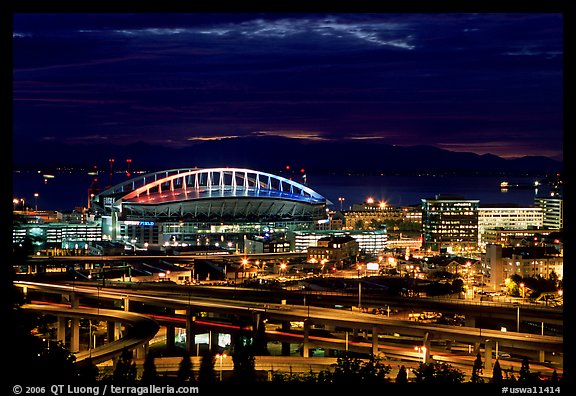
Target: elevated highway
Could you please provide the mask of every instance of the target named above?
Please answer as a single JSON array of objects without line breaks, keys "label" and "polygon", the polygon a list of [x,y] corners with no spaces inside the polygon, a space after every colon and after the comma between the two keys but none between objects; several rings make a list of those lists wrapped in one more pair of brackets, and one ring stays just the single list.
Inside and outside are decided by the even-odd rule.
[{"label": "elevated highway", "polygon": [[60,285],[30,282],[17,282],[17,286],[49,293],[70,294],[91,298],[123,300],[126,307],[132,300],[146,305],[186,311],[185,328],[191,328],[194,312],[209,312],[213,314],[232,315],[254,319],[266,318],[271,322],[283,324],[293,321],[302,321],[304,325],[303,333],[304,357],[315,343],[309,333],[312,325],[320,325],[335,329],[361,330],[371,334],[372,352],[379,352],[379,334],[398,334],[405,336],[418,337],[430,353],[431,340],[450,340],[484,347],[488,367],[492,359],[492,351],[497,342],[502,349],[507,347],[529,351],[542,351],[540,361],[544,361],[544,353],[563,354],[563,338],[558,336],[547,336],[507,331],[507,332],[471,327],[464,327],[423,323],[389,318],[361,312],[321,307],[220,299],[178,294],[166,290],[161,292],[152,290],[135,291],[130,289],[114,290],[92,286]]},{"label": "elevated highway", "polygon": [[29,311],[33,311],[70,318],[89,319],[105,320],[124,323],[128,328],[127,334],[115,341],[103,345],[87,351],[79,352],[75,354],[77,363],[89,357],[96,364],[115,358],[120,355],[123,349],[132,350],[146,344],[155,336],[159,329],[158,323],[153,319],[145,315],[117,310],[77,307],[79,308],[68,307],[64,307],[60,305],[36,304],[24,304],[22,308]]}]

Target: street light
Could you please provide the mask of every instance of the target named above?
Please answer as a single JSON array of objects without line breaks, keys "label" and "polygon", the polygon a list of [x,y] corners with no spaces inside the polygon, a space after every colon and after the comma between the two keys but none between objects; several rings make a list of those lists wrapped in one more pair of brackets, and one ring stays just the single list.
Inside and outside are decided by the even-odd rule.
[{"label": "street light", "polygon": [[39,210],[38,209],[38,201],[39,193],[34,193],[35,203],[35,211]]},{"label": "street light", "polygon": [[413,349],[420,353],[422,353],[422,362],[425,363],[426,363],[426,353],[427,349],[426,346],[417,346]]},{"label": "street light", "polygon": [[525,285],[524,283],[520,283],[519,286],[521,288],[522,292],[522,299],[524,302],[525,296]]},{"label": "street light", "polygon": [[245,273],[246,265],[248,264],[248,260],[247,258],[243,258],[241,262],[242,270],[242,279],[246,278],[245,277]]},{"label": "street light", "polygon": [[219,379],[221,383],[222,381],[222,373],[223,359],[227,357],[227,355],[225,354],[217,354],[216,357],[217,358],[219,359]]},{"label": "street light", "polygon": [[343,201],[346,199],[343,197],[339,197],[338,200],[340,203],[340,211],[344,210],[343,209]]}]

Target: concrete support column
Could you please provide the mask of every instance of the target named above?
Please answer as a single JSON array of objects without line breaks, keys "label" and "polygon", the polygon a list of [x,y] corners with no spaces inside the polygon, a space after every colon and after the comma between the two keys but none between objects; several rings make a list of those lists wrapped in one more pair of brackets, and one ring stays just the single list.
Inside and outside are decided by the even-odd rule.
[{"label": "concrete support column", "polygon": [[[282,342],[281,347],[281,352],[282,356],[290,356],[290,343],[288,342]],[[286,332],[290,330],[290,323],[287,321],[283,321],[281,327],[283,332]]]},{"label": "concrete support column", "polygon": [[359,333],[359,329],[355,328],[353,330],[353,338],[355,339],[357,338]]},{"label": "concrete support column", "polygon": [[128,297],[122,297],[123,303],[124,311],[129,312],[129,301],[130,301]]},{"label": "concrete support column", "polygon": [[493,349],[491,341],[486,341],[484,351],[484,371],[485,369],[488,374],[493,369],[492,354]]},{"label": "concrete support column", "polygon": [[149,347],[149,343],[147,342],[137,347],[136,350],[135,358],[138,359],[145,359],[145,358],[148,353]]},{"label": "concrete support column", "polygon": [[62,342],[62,343],[66,344],[66,325],[67,321],[65,317],[59,316],[57,318],[57,340]]},{"label": "concrete support column", "polygon": [[303,357],[309,357],[309,346],[310,348],[309,342],[310,322],[307,318],[305,321],[304,319],[304,326],[303,333],[304,331],[303,344]]},{"label": "concrete support column", "polygon": [[114,322],[114,340],[117,340],[122,337],[122,323],[120,322]]},{"label": "concrete support column", "polygon": [[115,341],[115,322],[111,321],[107,321],[107,328],[106,326],[107,336],[108,342],[111,342]]},{"label": "concrete support column", "polygon": [[375,356],[379,355],[378,354],[378,329],[375,327],[373,327],[372,330],[372,354]]},{"label": "concrete support column", "polygon": [[71,333],[70,348],[70,352],[74,353],[79,352],[80,334],[80,328],[79,319],[75,318],[74,318],[72,319],[71,320]]},{"label": "concrete support column", "polygon": [[195,323],[196,317],[194,316],[190,306],[188,306],[186,312],[186,351],[190,356],[192,355],[193,347],[195,343]]},{"label": "concrete support column", "polygon": [[452,347],[452,340],[446,340],[446,349],[447,351],[451,351]]},{"label": "concrete support column", "polygon": [[79,306],[79,297],[76,293],[72,292],[69,297],[70,299],[71,308],[78,308]]},{"label": "concrete support column", "polygon": [[219,333],[215,331],[210,331],[209,334],[209,349],[210,353],[214,353],[217,351],[218,347],[218,343]]},{"label": "concrete support column", "polygon": [[253,329],[258,330],[258,326],[260,325],[260,321],[261,315],[259,312],[255,312],[253,315]]},{"label": "concrete support column", "polygon": [[166,344],[168,351],[170,351],[174,350],[175,342],[175,327],[172,325],[166,325]]},{"label": "concrete support column", "polygon": [[538,350],[538,362],[543,363],[545,362],[545,352],[544,350],[540,350],[539,352]]}]

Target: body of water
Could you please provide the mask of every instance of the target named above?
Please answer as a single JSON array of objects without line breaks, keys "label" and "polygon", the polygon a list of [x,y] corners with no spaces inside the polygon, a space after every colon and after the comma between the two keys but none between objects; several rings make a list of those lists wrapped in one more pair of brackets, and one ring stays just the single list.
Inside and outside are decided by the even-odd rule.
[{"label": "body of water", "polygon": [[[505,180],[514,183],[533,183],[537,177],[518,177],[506,179],[498,176],[475,176],[471,177],[457,176],[344,176],[308,175],[307,185],[332,202],[331,209],[340,209],[339,197],[345,198],[342,204],[343,209],[348,209],[352,204],[365,202],[368,197],[372,197],[375,202],[384,201],[393,206],[403,206],[420,204],[422,198],[433,198],[438,194],[454,194],[464,196],[465,199],[479,199],[481,204],[497,204],[511,203],[526,207],[533,206],[535,195],[546,194],[544,190],[510,188],[506,193],[500,189],[500,182]],[[56,173],[54,178],[46,179],[40,173],[14,173],[13,182],[13,197],[24,198],[26,205],[32,208],[38,203],[38,209],[68,211],[78,207],[86,207],[88,200],[88,190],[94,178],[86,173],[74,172],[76,173]],[[102,190],[111,182],[115,184],[128,179],[124,174],[116,174],[111,181],[107,174],[98,175],[98,184]],[[38,198],[33,197],[38,192]]]},{"label": "body of water", "polygon": [[365,202],[370,196],[376,202],[384,201],[393,206],[404,206],[420,204],[422,199],[434,198],[439,194],[461,195],[466,199],[480,199],[480,205],[487,204],[512,203],[527,207],[533,205],[535,196],[546,192],[542,190],[509,188],[506,192],[500,189],[500,182],[505,181],[512,183],[533,183],[538,178],[532,177],[505,178],[498,176],[475,176],[471,177],[459,176],[428,176],[314,176],[308,177],[308,185],[331,201],[335,210],[340,208],[339,196],[345,199],[342,204],[343,209],[350,208],[352,204]]}]

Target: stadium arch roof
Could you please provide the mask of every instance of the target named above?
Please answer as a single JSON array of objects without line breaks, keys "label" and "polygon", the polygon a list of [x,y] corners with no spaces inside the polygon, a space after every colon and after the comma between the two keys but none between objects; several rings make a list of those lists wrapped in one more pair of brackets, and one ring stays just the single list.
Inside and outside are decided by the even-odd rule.
[{"label": "stadium arch roof", "polygon": [[[259,217],[264,214],[276,213],[282,217],[289,217],[298,213],[304,214],[310,211],[309,207],[324,207],[330,203],[327,199],[308,187],[292,180],[265,172],[242,168],[218,168],[192,169],[185,168],[160,171],[139,176],[116,185],[96,195],[93,200],[94,205],[103,209],[114,207],[121,211],[143,216],[147,214],[162,217],[170,217],[185,213],[198,215],[198,211],[210,217],[215,217],[218,212],[223,216],[227,213],[232,216],[252,210],[252,214]],[[244,207],[252,202],[252,209]]]}]

